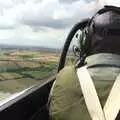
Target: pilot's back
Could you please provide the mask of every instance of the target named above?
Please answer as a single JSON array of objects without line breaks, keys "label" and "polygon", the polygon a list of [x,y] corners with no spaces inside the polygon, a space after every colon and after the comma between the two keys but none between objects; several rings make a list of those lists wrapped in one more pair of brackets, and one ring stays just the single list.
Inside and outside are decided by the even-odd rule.
[{"label": "pilot's back", "polygon": [[[52,92],[52,100],[50,112],[52,117],[52,120],[91,120],[91,119],[86,106],[79,82],[74,66],[68,66],[70,67],[66,67],[58,74],[56,84],[55,82],[54,88]],[[102,107],[103,107],[106,101],[114,82],[114,81],[116,78],[120,73],[120,55],[110,54],[97,54],[87,58],[87,64],[88,70],[94,82],[96,90],[98,94]],[[94,103],[95,102],[91,103],[94,107]]]}]

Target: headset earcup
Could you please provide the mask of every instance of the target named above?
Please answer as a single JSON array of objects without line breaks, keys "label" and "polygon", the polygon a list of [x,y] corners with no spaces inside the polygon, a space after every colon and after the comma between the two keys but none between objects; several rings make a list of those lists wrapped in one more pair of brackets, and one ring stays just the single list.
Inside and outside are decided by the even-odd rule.
[{"label": "headset earcup", "polygon": [[94,19],[93,19],[90,25],[87,30],[87,35],[86,33],[87,37],[86,36],[87,40],[85,41],[87,41],[86,46],[86,52],[87,56],[91,54],[91,50],[92,44],[93,35],[95,34],[95,26]]},{"label": "headset earcup", "polygon": [[80,39],[80,47],[82,54],[86,54],[85,53],[87,49],[88,37],[87,39],[88,35],[87,37],[88,31],[85,29],[84,29],[81,34]]}]

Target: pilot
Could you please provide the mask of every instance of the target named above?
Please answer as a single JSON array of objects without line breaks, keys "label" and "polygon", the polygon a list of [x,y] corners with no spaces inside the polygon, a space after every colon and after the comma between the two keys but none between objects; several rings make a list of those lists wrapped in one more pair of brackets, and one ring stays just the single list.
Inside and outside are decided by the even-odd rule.
[{"label": "pilot", "polygon": [[[112,6],[107,6],[97,12],[88,22],[81,35],[83,36],[78,40],[80,41],[81,57],[85,56],[84,62],[81,65],[80,61],[79,64],[71,66],[67,66],[63,69],[61,70],[57,76],[55,83],[53,85],[51,93],[51,98],[49,111],[50,117],[51,120],[108,120],[107,113],[104,109],[104,107],[108,101],[109,95],[112,91],[113,85],[120,73],[120,8]],[[116,111],[116,115],[114,114],[109,120],[111,120],[120,119],[118,113],[118,111]],[[83,87],[81,83],[85,84],[86,81],[88,82],[88,88],[87,86]],[[83,76],[88,76],[90,80],[91,79],[93,80],[91,81],[87,81],[87,79]],[[80,77],[78,70],[83,70]],[[84,80],[80,82],[81,77],[82,75]],[[118,93],[116,93],[117,94],[113,97],[117,99]],[[114,112],[110,112],[108,116],[113,114],[112,113]],[[114,104],[114,108],[118,104]],[[92,94],[94,94],[93,96],[92,98]],[[85,75],[84,74],[85,71]]]}]

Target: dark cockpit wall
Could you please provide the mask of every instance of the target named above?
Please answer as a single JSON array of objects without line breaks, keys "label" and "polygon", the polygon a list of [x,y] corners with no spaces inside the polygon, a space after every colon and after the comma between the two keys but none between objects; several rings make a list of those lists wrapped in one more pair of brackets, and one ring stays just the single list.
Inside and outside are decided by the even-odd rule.
[{"label": "dark cockpit wall", "polygon": [[49,118],[47,109],[46,104],[48,100],[49,92],[53,82],[55,80],[55,76],[54,76],[50,78],[44,83],[45,84],[35,86],[35,87],[29,89],[19,96],[2,105],[0,109],[0,118],[4,120],[10,120],[8,119],[13,120],[40,120],[38,119],[44,120],[48,120],[48,118]]}]

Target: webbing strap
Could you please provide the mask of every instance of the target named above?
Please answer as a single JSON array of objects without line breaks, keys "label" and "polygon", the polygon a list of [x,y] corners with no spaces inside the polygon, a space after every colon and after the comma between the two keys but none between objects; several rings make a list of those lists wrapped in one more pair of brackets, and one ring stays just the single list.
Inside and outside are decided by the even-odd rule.
[{"label": "webbing strap", "polygon": [[95,88],[91,78],[86,68],[87,67],[84,67],[77,69],[77,73],[81,87],[81,91],[82,90],[85,101],[87,107],[89,112],[92,119],[93,120],[105,120],[105,118],[100,102]]},{"label": "webbing strap", "polygon": [[115,120],[115,119],[117,116],[119,112],[120,108],[120,74],[116,79],[113,86],[109,95],[106,103],[104,107],[104,110],[105,116],[107,119],[108,120]]},{"label": "webbing strap", "polygon": [[82,67],[77,69],[77,73],[79,80],[81,88],[81,90],[82,90],[86,105],[92,119],[93,120],[115,120],[116,117],[119,111],[120,107],[120,79],[118,78],[120,78],[118,75],[117,79],[116,79],[111,91],[108,98],[106,103],[104,107],[104,109],[102,109],[99,98],[98,97],[94,84],[90,75],[86,67],[86,66]]}]

